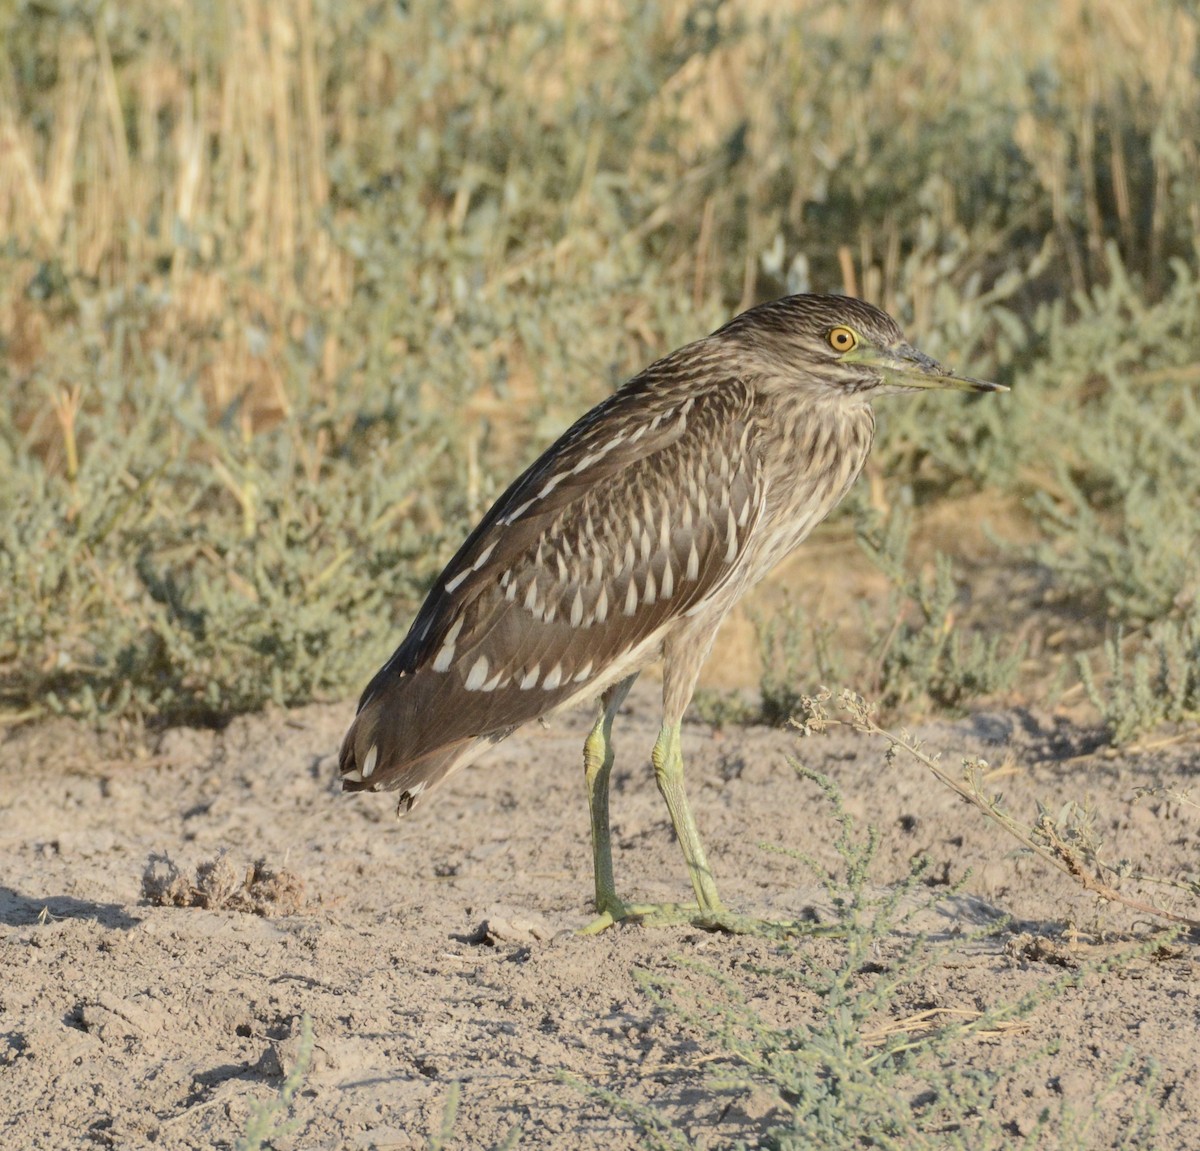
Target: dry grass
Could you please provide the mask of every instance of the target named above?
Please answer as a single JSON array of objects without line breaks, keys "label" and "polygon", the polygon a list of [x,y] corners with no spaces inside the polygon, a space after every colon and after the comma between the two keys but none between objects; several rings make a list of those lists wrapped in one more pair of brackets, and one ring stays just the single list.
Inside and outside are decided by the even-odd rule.
[{"label": "dry grass", "polygon": [[[357,267],[337,232],[357,215],[341,176],[404,173],[406,151],[436,148],[450,121],[472,149],[440,158],[446,180],[425,190],[425,231],[453,240],[482,201],[533,190],[538,175],[508,167],[550,143],[567,149],[554,200],[512,207],[480,257],[484,294],[501,290],[544,262],[558,280],[574,277],[610,243],[647,244],[699,311],[716,296],[722,306],[745,306],[771,291],[759,259],[781,235],[787,256],[804,251],[820,280],[908,314],[916,331],[935,328],[945,260],[911,266],[913,213],[926,215],[944,237],[963,231],[971,244],[948,271],[954,289],[1004,262],[1005,245],[1034,237],[1061,285],[1085,292],[1105,271],[1108,239],[1161,289],[1165,258],[1200,230],[1197,17],[1187,6],[1156,2],[1133,11],[1116,0],[1073,0],[1043,14],[1035,4],[965,9],[949,2],[702,6],[674,0],[641,17],[621,3],[518,5],[505,14],[472,0],[411,7],[410,17],[363,2],[341,12],[311,0],[285,6],[245,0],[213,9],[167,13],[148,3],[7,21],[7,62],[0,91],[0,238],[10,256],[0,301],[0,332],[14,379],[46,360],[56,325],[28,288],[47,265],[83,324],[107,293],[140,291],[160,302],[146,339],[196,373],[214,414],[249,395],[244,417],[253,428],[271,422],[297,401],[282,352],[320,328],[319,387],[335,387],[350,355],[333,326],[316,320],[350,307]],[[1010,173],[948,166],[973,155],[970,129],[1002,106]],[[873,206],[915,162],[924,167],[923,202]],[[1017,198],[992,180],[1020,176],[1026,212],[993,221],[988,201]],[[614,234],[603,203],[615,185],[628,195],[623,233]],[[555,218],[525,251],[513,251],[513,225]],[[645,306],[626,321],[651,346],[662,341]],[[837,230],[820,234],[822,205]],[[859,203],[832,204],[834,191]]]}]

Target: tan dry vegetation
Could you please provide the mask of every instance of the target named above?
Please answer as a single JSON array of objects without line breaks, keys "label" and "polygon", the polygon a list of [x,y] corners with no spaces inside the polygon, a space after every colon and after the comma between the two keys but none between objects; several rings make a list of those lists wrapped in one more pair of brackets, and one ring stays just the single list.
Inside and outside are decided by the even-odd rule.
[{"label": "tan dry vegetation", "polygon": [[[345,307],[354,268],[317,222],[329,201],[310,7],[234,6],[219,66],[208,55],[218,46],[195,43],[196,29],[181,29],[182,56],[164,42],[115,66],[102,17],[63,35],[57,67],[64,80],[52,92],[49,133],[22,122],[7,101],[2,116],[6,148],[13,160],[1,193],[7,235],[38,238],[9,282],[18,291],[42,260],[58,265],[87,324],[83,284],[116,294],[145,290],[160,304],[142,350],[168,352],[201,377],[214,417],[240,395],[250,396],[249,409],[268,418],[287,411],[290,403],[280,364],[285,333],[295,340],[307,308]],[[14,366],[18,372],[44,357],[46,333],[30,332],[26,313],[10,295],[5,315],[9,332],[25,335]],[[323,360],[330,379],[336,368],[336,347],[329,347]]]},{"label": "tan dry vegetation", "polygon": [[[1151,303],[1169,287],[1168,258],[1192,258],[1200,222],[1198,16],[1187,4],[1152,3],[1136,16],[1114,0],[1040,6],[880,3],[705,6],[672,1],[647,12],[621,3],[374,6],[237,2],[215,8],[166,10],[147,2],[22,19],[9,9],[0,102],[0,332],[15,440],[69,486],[67,523],[80,514],[90,467],[127,439],[148,395],[198,396],[212,433],[174,427],[151,438],[209,470],[161,494],[180,534],[202,506],[250,546],[284,505],[291,466],[314,488],[360,482],[364,444],[415,470],[371,524],[409,522],[417,551],[391,595],[400,627],[417,589],[515,469],[580,412],[642,364],[757,299],[807,285],[859,293],[897,313],[926,349],[978,374],[1020,374],[1045,348],[1038,307],[1129,273]],[[961,543],[962,475],[994,494],[987,516],[1013,541],[1041,537],[1028,509],[1031,490],[1067,506],[1073,491],[1053,463],[1087,471],[1088,455],[1064,434],[1057,462],[1013,448],[1024,434],[975,409],[896,405],[870,471],[867,507],[916,506],[915,534]],[[235,598],[261,604],[266,592],[218,538],[198,550],[163,540],[183,575],[213,567]],[[387,549],[367,562],[342,543],[304,584],[373,579]],[[735,625],[720,682],[752,676],[753,645]],[[145,459],[117,468],[116,482],[134,492],[157,464]],[[280,427],[290,464],[266,458],[261,436]],[[1083,404],[1096,384],[1073,366],[1065,388]],[[784,583],[814,579],[816,554],[784,572]],[[1166,388],[1186,364],[1147,369]],[[296,516],[315,531],[326,513],[309,506]],[[1013,441],[982,456],[980,437]],[[192,502],[182,489],[201,481],[207,494]],[[839,616],[824,591],[809,600]],[[377,625],[355,617],[356,637]]]},{"label": "tan dry vegetation", "polygon": [[[415,5],[405,40],[362,38],[351,61],[330,59],[346,28],[311,0],[285,6],[241,0],[204,15],[183,7],[165,24],[137,5],[128,6],[128,25],[149,30],[145,43],[110,44],[111,12],[63,21],[48,89],[17,89],[11,69],[0,92],[0,137],[8,160],[0,171],[0,237],[25,250],[0,295],[0,332],[17,376],[44,357],[48,322],[23,301],[23,290],[41,261],[54,261],[78,306],[93,292],[144,289],[161,303],[150,339],[200,371],[215,414],[246,393],[267,421],[291,402],[279,362],[284,341],[300,341],[313,315],[349,306],[355,262],[330,236],[345,207],[330,203],[330,155],[365,151],[386,171],[390,154],[464,113],[474,134],[514,128],[469,88],[480,80],[531,111],[527,134],[554,129],[578,77],[597,77],[590,100],[623,111],[623,37],[631,15],[624,3],[543,6],[562,39],[549,51],[537,21],[510,19],[472,0],[437,8]],[[1011,143],[1026,160],[1052,210],[1049,257],[1064,260],[1081,292],[1103,264],[1111,217],[1126,248],[1142,245],[1150,276],[1160,275],[1167,222],[1162,204],[1180,173],[1197,173],[1197,15],[1181,5],[1151,4],[1134,11],[1115,0],[1074,0],[1037,13],[1036,6],[875,3],[724,6],[710,13],[676,0],[645,21],[652,44],[668,59],[691,23],[711,18],[712,49],[682,54],[646,98],[624,165],[647,194],[621,243],[669,231],[668,279],[691,293],[695,308],[730,290],[729,270],[741,264],[740,308],[760,295],[758,256],[836,170],[869,167],[881,141],[920,157],[924,132],[946,106],[994,86],[1014,101]],[[577,180],[553,206],[563,233],[551,247],[514,253],[502,228],[482,258],[484,291],[502,289],[535,261],[549,261],[556,279],[568,278],[597,253],[595,175],[610,162],[602,117],[579,141]],[[948,269],[932,262],[917,275],[903,266],[903,223],[870,219],[835,241],[844,289],[911,315],[914,331],[934,327],[933,293]],[[820,75],[797,74],[791,60],[797,30],[835,43],[905,32],[907,52],[858,74],[836,59]],[[427,202],[426,230],[459,234],[476,196],[510,173],[466,156],[450,185]],[[377,117],[419,68],[421,45],[440,40],[436,75],[421,75],[404,125],[380,125]],[[1004,229],[976,244],[949,273],[959,287],[1002,249]],[[941,230],[962,227],[953,187],[942,181],[929,206]],[[1014,79],[1041,69],[1056,75],[1061,109]],[[1086,233],[1078,237],[1068,207],[1076,164],[1081,169]],[[323,384],[333,387],[344,358],[332,334],[320,356]],[[734,181],[719,180],[733,137],[748,159]],[[1152,203],[1137,204],[1130,172],[1149,162]],[[826,100],[838,101],[834,132],[813,110]],[[651,347],[660,343],[644,321],[630,320]],[[771,187],[783,174],[792,193],[782,201]],[[1187,205],[1193,229],[1200,232],[1200,201]],[[1148,157],[1130,132],[1153,142]],[[735,200],[751,209],[735,224]],[[807,248],[802,230],[790,242]]]}]

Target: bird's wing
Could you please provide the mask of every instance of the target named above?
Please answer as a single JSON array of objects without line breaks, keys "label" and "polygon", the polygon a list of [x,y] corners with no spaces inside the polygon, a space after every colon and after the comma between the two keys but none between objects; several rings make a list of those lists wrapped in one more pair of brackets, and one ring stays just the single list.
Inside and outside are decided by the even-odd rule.
[{"label": "bird's wing", "polygon": [[661,637],[662,629],[713,595],[736,571],[766,498],[765,485],[753,438],[750,388],[738,380],[723,380],[682,395],[622,391],[580,421],[503,494],[439,578],[401,647],[368,687],[343,754],[343,767],[361,763],[375,745],[373,787],[410,787],[405,767],[442,745],[500,735],[605,681],[605,675]]}]

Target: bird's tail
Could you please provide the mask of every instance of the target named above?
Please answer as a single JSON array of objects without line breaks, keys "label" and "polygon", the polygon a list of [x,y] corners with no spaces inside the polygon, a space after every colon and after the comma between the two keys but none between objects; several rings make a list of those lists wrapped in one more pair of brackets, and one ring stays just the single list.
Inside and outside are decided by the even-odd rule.
[{"label": "bird's tail", "polygon": [[381,721],[380,709],[371,700],[361,709],[347,732],[340,751],[339,766],[344,791],[401,791],[397,814],[409,811],[421,797],[453,771],[468,762],[480,741],[472,737],[461,738],[443,746],[439,746],[409,758],[402,751],[391,724]]}]

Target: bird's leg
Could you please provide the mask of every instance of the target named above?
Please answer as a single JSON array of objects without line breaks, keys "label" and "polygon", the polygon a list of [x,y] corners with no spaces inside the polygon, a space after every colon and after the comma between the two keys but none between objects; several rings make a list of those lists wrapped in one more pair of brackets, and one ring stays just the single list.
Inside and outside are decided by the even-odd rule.
[{"label": "bird's leg", "polygon": [[671,907],[638,909],[630,908],[628,914],[634,914],[641,910],[648,923],[690,922],[707,929],[739,934],[756,934],[786,936],[814,933],[811,925],[788,922],[770,922],[726,911],[720,899],[685,792],[680,731],[681,721],[664,722],[652,754],[657,784],[669,811],[673,826],[682,849],[696,896],[696,909]]},{"label": "bird's leg", "polygon": [[680,721],[663,725],[651,755],[658,787],[667,806],[674,829],[682,849],[696,895],[700,920],[716,920],[723,915],[723,909],[712,873],[709,867],[684,787]]},{"label": "bird's leg", "polygon": [[[697,899],[696,906],[665,904],[622,904],[613,890],[608,839],[606,789],[610,762],[593,776],[587,750],[584,759],[588,765],[595,857],[598,918],[584,932],[598,932],[619,919],[630,918],[654,925],[693,922],[706,926],[726,927],[726,919],[685,792],[680,732],[682,715],[690,699],[698,671],[711,644],[714,630],[707,620],[693,630],[670,637],[664,647],[664,721],[651,755],[657,783],[685,857]],[[588,742],[593,757],[603,750],[611,757],[607,739],[614,707],[599,720]],[[617,687],[627,690],[631,680]]]},{"label": "bird's leg", "polygon": [[602,711],[584,744],[584,764],[590,814],[595,886],[595,905],[599,918],[587,929],[598,931],[625,915],[625,908],[616,895],[613,871],[609,817],[609,783],[614,757],[611,735],[613,720],[636,678],[634,674],[613,686],[602,697]]},{"label": "bird's leg", "polygon": [[696,904],[650,903],[626,903],[617,896],[613,876],[608,813],[608,784],[613,761],[611,738],[612,721],[635,677],[630,677],[604,695],[604,709],[585,742],[584,757],[592,827],[597,917],[580,932],[584,934],[596,934],[624,919],[652,926],[694,924],[708,929],[739,933],[794,934],[797,925],[768,923],[725,911],[721,902],[684,789],[680,720],[664,723],[651,754],[657,785],[666,803],[674,830],[682,848],[696,895]]},{"label": "bird's leg", "polygon": [[685,793],[680,721],[692,694],[698,670],[712,641],[712,623],[707,623],[694,633],[680,633],[668,639],[664,649],[664,719],[651,756],[657,785],[667,807],[687,865],[696,897],[696,904],[653,904],[625,903],[617,897],[613,877],[608,811],[608,787],[613,759],[610,727],[636,676],[632,676],[609,689],[603,698],[603,711],[585,742],[584,759],[592,827],[597,917],[581,933],[596,934],[620,920],[635,920],[650,926],[689,924],[737,933],[758,931],[761,927],[758,921],[725,912]]},{"label": "bird's leg", "polygon": [[708,653],[715,635],[715,624],[712,618],[698,617],[691,625],[672,634],[664,643],[663,724],[651,755],[658,788],[665,802],[684,856],[696,897],[696,907],[663,908],[645,917],[647,922],[689,922],[702,927],[740,934],[782,928],[788,930],[784,925],[765,925],[756,920],[726,911],[720,899],[685,792],[681,734],[682,716],[691,699],[700,667]]},{"label": "bird's leg", "polygon": [[[687,923],[697,919],[697,908],[683,905],[626,903],[617,896],[613,872],[608,800],[610,775],[614,759],[611,731],[614,718],[636,678],[635,674],[610,688],[602,697],[602,711],[584,744],[584,762],[591,820],[597,917],[582,930],[581,934],[597,934],[617,922],[628,919],[651,925],[665,925]],[[684,818],[693,830],[689,842],[694,843],[702,866],[706,866],[682,788],[682,764],[680,760],[677,783],[671,784],[671,794],[682,798]],[[675,746],[678,759],[678,724],[675,724]],[[716,892],[710,878],[708,882],[714,901]],[[655,754],[656,774],[659,757],[657,744]],[[709,917],[701,913],[700,920],[707,922]]]}]

